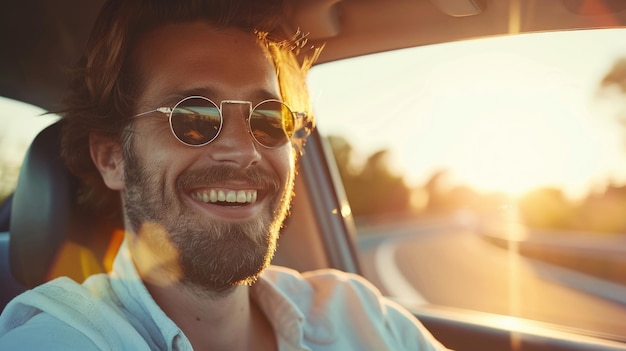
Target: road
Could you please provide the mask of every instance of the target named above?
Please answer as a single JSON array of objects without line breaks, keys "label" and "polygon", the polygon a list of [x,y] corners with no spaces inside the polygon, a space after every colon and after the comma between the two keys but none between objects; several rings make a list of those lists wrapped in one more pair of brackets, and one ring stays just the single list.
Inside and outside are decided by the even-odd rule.
[{"label": "road", "polygon": [[383,293],[414,303],[427,303],[513,316],[622,336],[626,333],[626,299],[610,299],[611,295],[626,298],[626,287],[613,284],[606,284],[600,280],[524,257],[516,253],[515,247],[506,250],[491,244],[469,230],[449,227],[427,230],[417,230],[413,228],[392,228],[382,237],[367,237],[359,241],[362,252],[364,275],[380,287]]}]

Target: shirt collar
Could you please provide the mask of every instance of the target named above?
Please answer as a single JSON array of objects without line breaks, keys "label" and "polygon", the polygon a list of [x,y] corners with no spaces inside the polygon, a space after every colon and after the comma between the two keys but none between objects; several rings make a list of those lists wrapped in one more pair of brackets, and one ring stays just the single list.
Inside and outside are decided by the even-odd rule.
[{"label": "shirt collar", "polygon": [[[172,350],[175,342],[187,340],[180,328],[169,318],[155,302],[140,278],[130,254],[126,240],[124,240],[115,259],[110,275],[112,288],[118,296],[123,297],[123,305],[133,317],[138,319],[134,325],[145,328],[147,332],[161,349]],[[267,317],[276,333],[277,340],[281,349],[303,349],[305,317],[293,301],[264,273],[259,278],[250,288],[250,295]],[[157,338],[161,335],[162,339]]]},{"label": "shirt collar", "polygon": [[[250,294],[253,301],[255,301],[271,323],[276,335],[279,345],[279,349],[302,349],[303,347],[305,318],[303,314],[291,300],[276,286],[274,282],[267,277],[266,274],[262,274],[257,281],[252,286],[250,290]],[[285,348],[281,347],[284,343]]]},{"label": "shirt collar", "polygon": [[[181,336],[185,339],[184,335],[178,327],[162,310],[154,300],[141,280],[131,257],[126,240],[124,240],[119,250],[114,262],[112,271],[110,275],[112,288],[118,296],[124,296],[123,300],[124,306],[132,316],[136,318],[139,326],[145,328],[152,338],[155,343],[159,344],[160,348],[171,350],[177,336]],[[159,334],[163,339],[159,340]],[[137,323],[133,323],[137,327]]]}]

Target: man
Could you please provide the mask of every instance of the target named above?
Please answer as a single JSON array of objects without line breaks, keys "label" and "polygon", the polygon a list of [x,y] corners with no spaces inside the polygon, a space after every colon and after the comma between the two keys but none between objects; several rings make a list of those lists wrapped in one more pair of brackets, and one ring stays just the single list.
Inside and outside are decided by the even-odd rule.
[{"label": "man", "polygon": [[70,169],[85,181],[84,203],[105,211],[121,199],[126,236],[111,273],[93,276],[81,285],[62,277],[13,299],[0,319],[0,349],[95,350],[101,349],[126,350],[155,349],[198,350],[430,350],[443,348],[413,317],[379,295],[361,278],[332,271],[304,275],[269,265],[292,194],[296,156],[310,120],[304,79],[307,66],[299,67],[295,54],[299,44],[283,31],[280,3],[265,1],[182,1],[112,0],[106,3],[93,31],[64,112],[64,157]]}]

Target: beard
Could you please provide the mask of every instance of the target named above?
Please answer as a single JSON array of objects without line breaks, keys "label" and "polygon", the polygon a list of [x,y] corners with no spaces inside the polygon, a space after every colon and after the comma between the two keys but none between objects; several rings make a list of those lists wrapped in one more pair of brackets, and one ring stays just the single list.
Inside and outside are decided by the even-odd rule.
[{"label": "beard", "polygon": [[[253,283],[269,264],[274,254],[281,226],[287,214],[293,191],[293,166],[285,184],[281,186],[276,177],[261,167],[255,167],[243,170],[229,166],[215,166],[204,169],[187,170],[177,178],[175,191],[168,191],[163,179],[158,177],[160,166],[143,164],[137,156],[127,153],[124,166],[125,180],[125,191],[122,196],[125,215],[130,229],[151,247],[157,248],[154,253],[174,251],[177,267],[169,267],[170,271],[177,272],[178,282],[196,291],[213,294],[227,293],[235,286]],[[188,208],[182,198],[187,190],[200,186],[223,183],[230,180],[238,180],[264,191],[265,196],[270,196],[269,206],[257,218],[238,222],[214,220],[208,221],[197,212]],[[159,235],[153,229],[156,225],[164,233]]]}]

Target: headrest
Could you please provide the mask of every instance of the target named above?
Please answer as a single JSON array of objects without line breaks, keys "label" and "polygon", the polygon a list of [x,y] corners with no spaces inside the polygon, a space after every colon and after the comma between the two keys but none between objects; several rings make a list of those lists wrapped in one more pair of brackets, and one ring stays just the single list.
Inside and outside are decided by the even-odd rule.
[{"label": "headrest", "polygon": [[26,155],[20,172],[11,210],[9,259],[12,273],[17,281],[30,288],[43,283],[58,275],[67,275],[79,280],[97,271],[104,271],[101,259],[109,244],[114,226],[110,223],[104,223],[95,213],[87,213],[76,205],[76,196],[80,182],[66,168],[60,156],[61,120],[44,129],[33,141]]}]

